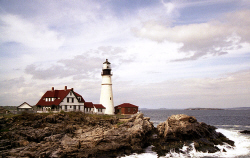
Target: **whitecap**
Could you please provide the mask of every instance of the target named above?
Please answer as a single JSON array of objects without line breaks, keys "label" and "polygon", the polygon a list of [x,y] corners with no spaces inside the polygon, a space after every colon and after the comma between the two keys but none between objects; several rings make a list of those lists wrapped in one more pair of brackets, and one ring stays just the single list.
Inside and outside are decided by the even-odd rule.
[{"label": "whitecap", "polygon": [[[174,158],[184,158],[189,157],[193,158],[210,157],[243,157],[241,158],[248,157],[250,154],[250,136],[239,133],[240,132],[236,130],[222,129],[220,128],[215,131],[220,132],[226,136],[226,137],[235,142],[235,147],[231,147],[231,146],[225,143],[223,144],[225,145],[220,145],[216,146],[221,150],[219,152],[213,153],[202,152],[196,151],[194,147],[194,143],[193,143],[189,146],[185,146],[184,145],[182,149],[179,149],[183,152],[178,153],[174,151],[171,151],[164,156],[160,157],[161,158],[165,158],[169,157]],[[140,154],[134,154],[126,156],[124,157],[129,158],[156,158],[158,157],[156,152],[152,151],[152,145],[145,150],[147,152]],[[226,152],[223,151],[226,150]]]},{"label": "whitecap", "polygon": [[227,152],[222,152],[221,158],[222,157],[229,157],[246,156],[250,154],[250,139],[249,135],[245,135],[238,132],[240,131],[237,130],[219,129],[217,129],[217,132],[220,132],[226,136],[226,137],[235,142],[235,147],[229,149],[227,144],[220,146],[218,146],[220,149],[225,148]]}]

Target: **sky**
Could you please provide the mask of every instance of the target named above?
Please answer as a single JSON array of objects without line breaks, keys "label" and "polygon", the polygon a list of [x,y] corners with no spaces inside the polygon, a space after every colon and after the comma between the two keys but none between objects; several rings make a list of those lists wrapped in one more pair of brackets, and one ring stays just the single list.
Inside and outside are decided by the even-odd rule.
[{"label": "sky", "polygon": [[101,88],[101,74],[103,62],[108,59],[111,64],[113,73],[112,77],[114,101],[115,106],[124,103],[131,103],[140,107],[153,109],[160,108],[176,109],[191,108],[217,108],[250,107],[250,0],[244,0],[64,0],[60,1],[54,0],[47,1],[41,0],[0,0],[0,106],[18,106],[24,102],[35,105],[44,93],[52,87],[59,90],[67,86],[83,96],[84,100],[99,104]]}]

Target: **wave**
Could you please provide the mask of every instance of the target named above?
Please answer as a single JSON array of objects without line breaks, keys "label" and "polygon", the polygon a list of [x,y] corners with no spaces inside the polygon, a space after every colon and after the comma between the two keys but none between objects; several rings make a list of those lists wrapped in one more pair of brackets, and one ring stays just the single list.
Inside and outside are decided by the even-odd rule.
[{"label": "wave", "polygon": [[250,128],[250,126],[246,125],[215,125],[213,126],[220,127],[233,128],[244,128],[242,129],[246,128]]},{"label": "wave", "polygon": [[[221,132],[222,133],[227,137],[235,142],[235,147],[232,149],[228,149],[227,152],[223,153],[222,157],[244,157],[250,154],[250,136],[248,135],[239,133],[239,131],[237,130],[219,129],[217,129],[217,132]],[[219,148],[222,146],[218,146]]]},{"label": "wave", "polygon": [[[232,147],[227,144],[217,146],[220,150],[219,152],[213,153],[209,153],[197,152],[194,147],[194,143],[189,146],[185,146],[181,149],[182,153],[177,153],[174,151],[172,151],[166,154],[167,155],[159,158],[165,158],[169,157],[176,158],[174,157],[183,158],[190,157],[194,158],[207,157],[233,157],[244,158],[249,157],[250,153],[250,136],[239,133],[237,130],[232,130],[220,128],[216,131],[222,133],[227,137],[235,142],[235,147]],[[151,146],[147,148],[146,147],[145,153],[139,154],[134,154],[126,156],[124,157],[127,158],[158,158],[157,153],[153,151],[152,150],[152,146]]]}]

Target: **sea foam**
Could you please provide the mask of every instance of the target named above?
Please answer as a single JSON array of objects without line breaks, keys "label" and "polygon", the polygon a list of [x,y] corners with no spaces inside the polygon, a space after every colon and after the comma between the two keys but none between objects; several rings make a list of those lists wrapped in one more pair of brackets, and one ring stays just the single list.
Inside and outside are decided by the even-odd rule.
[{"label": "sea foam", "polygon": [[[182,153],[176,153],[175,151],[171,151],[164,156],[160,157],[161,158],[165,158],[169,157],[176,158],[183,158],[190,157],[194,158],[207,157],[230,157],[245,158],[249,157],[250,153],[250,136],[248,135],[241,134],[238,130],[222,129],[217,129],[217,132],[220,132],[226,136],[226,137],[235,142],[235,147],[231,147],[230,145],[226,144],[217,146],[220,150],[219,152],[213,153],[205,153],[196,151],[193,143],[189,146],[185,146],[181,149]],[[134,154],[126,156],[124,157],[127,158],[156,158],[158,157],[156,152],[152,151],[152,146],[151,146],[147,148],[146,147],[145,153],[139,154]],[[225,153],[224,149],[225,150],[227,151]]]}]

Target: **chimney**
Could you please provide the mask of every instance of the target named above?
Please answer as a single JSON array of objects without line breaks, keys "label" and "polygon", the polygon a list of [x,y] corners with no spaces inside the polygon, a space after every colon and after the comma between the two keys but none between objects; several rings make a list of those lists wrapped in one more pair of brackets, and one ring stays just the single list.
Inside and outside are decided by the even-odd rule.
[{"label": "chimney", "polygon": [[67,86],[65,86],[65,92],[67,90]]},{"label": "chimney", "polygon": [[72,91],[74,91],[73,87],[72,89],[71,87]]},{"label": "chimney", "polygon": [[52,91],[54,91],[54,87],[52,87]]}]

